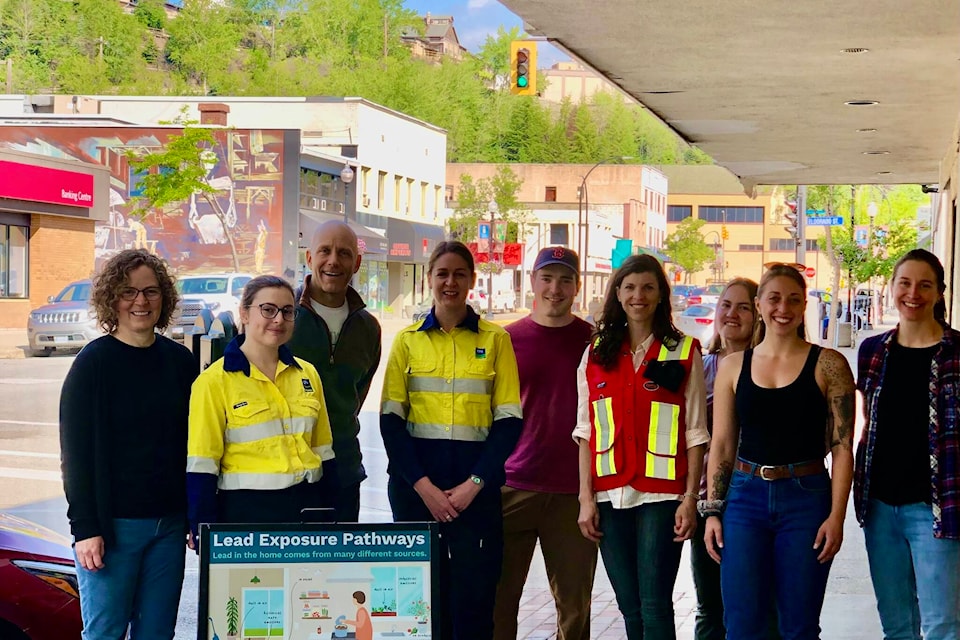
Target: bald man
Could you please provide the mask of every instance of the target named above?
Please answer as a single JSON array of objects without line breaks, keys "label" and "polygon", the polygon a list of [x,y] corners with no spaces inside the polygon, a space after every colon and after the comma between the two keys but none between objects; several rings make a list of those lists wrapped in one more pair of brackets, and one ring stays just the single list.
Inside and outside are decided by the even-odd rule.
[{"label": "bald man", "polygon": [[299,307],[293,336],[289,345],[295,355],[312,363],[320,374],[333,435],[339,490],[332,502],[338,522],[357,522],[359,518],[360,498],[360,484],[366,477],[360,448],[358,416],[381,358],[381,329],[379,323],[366,309],[366,305],[350,282],[362,263],[356,234],[342,221],[330,221],[320,225],[314,233],[306,255],[307,265],[310,270],[296,295]]}]

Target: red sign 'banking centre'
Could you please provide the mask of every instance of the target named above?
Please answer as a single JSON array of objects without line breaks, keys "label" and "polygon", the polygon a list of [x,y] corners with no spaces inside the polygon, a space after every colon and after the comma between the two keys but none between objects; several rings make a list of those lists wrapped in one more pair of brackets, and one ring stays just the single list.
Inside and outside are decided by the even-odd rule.
[{"label": "red sign 'banking centre'", "polygon": [[94,205],[93,189],[95,180],[92,175],[38,166],[29,165],[0,160],[0,197],[14,199],[78,207],[89,208]]}]

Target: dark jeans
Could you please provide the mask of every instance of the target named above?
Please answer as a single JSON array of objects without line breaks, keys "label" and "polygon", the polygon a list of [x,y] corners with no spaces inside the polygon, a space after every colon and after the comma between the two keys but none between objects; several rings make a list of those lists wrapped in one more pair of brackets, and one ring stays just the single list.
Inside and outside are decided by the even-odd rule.
[{"label": "dark jeans", "polygon": [[624,618],[628,640],[676,640],[676,632],[672,597],[681,557],[682,544],[673,541],[675,517],[679,502],[672,500],[646,504],[627,509],[614,509],[609,502],[598,502],[600,525],[603,536],[599,545],[603,563],[614,590],[619,608]]},{"label": "dark jeans", "polygon": [[721,583],[728,637],[737,640],[767,640],[767,623],[771,597],[775,596],[781,634],[785,640],[817,640],[820,636],[819,620],[831,562],[822,564],[817,561],[819,550],[813,547],[818,529],[828,516],[831,508],[831,481],[826,471],[815,475],[771,481],[735,470],[731,479],[723,522],[724,546],[721,567]]},{"label": "dark jeans", "polygon": [[[440,523],[440,545],[439,554],[441,603],[433,610],[445,613],[440,620],[441,632],[439,637],[445,640],[489,640],[493,637],[495,596],[501,570],[503,550],[503,530],[500,488],[487,486],[482,489],[468,508],[450,523]],[[413,488],[402,479],[391,476],[388,482],[388,494],[395,521],[433,521],[433,517]]]},{"label": "dark jeans", "polygon": [[354,523],[359,521],[360,503],[360,482],[340,488],[335,499],[335,522]]}]

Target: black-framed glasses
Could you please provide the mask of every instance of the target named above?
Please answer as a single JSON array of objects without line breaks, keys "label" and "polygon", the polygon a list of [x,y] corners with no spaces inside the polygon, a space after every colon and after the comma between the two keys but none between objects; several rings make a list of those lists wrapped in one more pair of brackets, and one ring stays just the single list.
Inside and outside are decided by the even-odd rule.
[{"label": "black-framed glasses", "polygon": [[293,321],[296,317],[297,313],[297,309],[291,305],[280,307],[271,303],[264,303],[257,305],[263,318],[268,319],[274,319],[280,312],[285,321]]},{"label": "black-framed glasses", "polygon": [[133,287],[125,287],[119,290],[119,294],[122,299],[126,301],[134,301],[142,293],[147,301],[156,301],[162,297],[162,289],[157,286],[153,286],[140,289]]}]

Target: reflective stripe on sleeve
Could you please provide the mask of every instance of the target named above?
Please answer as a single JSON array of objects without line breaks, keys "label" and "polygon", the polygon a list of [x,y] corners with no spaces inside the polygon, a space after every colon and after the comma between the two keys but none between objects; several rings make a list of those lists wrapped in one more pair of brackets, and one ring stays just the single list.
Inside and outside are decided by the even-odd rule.
[{"label": "reflective stripe on sleeve", "polygon": [[481,395],[492,395],[493,387],[493,380],[488,379],[429,377],[411,376],[408,380],[408,392],[466,393]]},{"label": "reflective stripe on sleeve", "polygon": [[651,407],[648,441],[648,450],[655,454],[669,456],[677,456],[679,429],[679,406],[672,404],[653,401]]},{"label": "reflective stripe on sleeve", "polygon": [[320,445],[322,446],[312,447],[312,451],[323,461],[327,461],[335,458],[334,449],[333,451],[332,445]]},{"label": "reflective stripe on sleeve", "polygon": [[214,475],[218,475],[220,472],[219,464],[214,460],[208,457],[190,456],[187,459],[186,473],[205,473]]},{"label": "reflective stripe on sleeve", "polygon": [[602,398],[593,402],[594,411],[595,449],[596,453],[595,460],[597,477],[603,477],[616,474],[617,470],[613,451],[614,425],[612,406],[612,398]]},{"label": "reflective stripe on sleeve", "polygon": [[506,404],[504,405],[500,405],[494,408],[493,413],[493,421],[505,418],[522,418],[522,413],[521,406],[516,404]]},{"label": "reflective stripe on sleeve", "polygon": [[237,490],[242,489],[265,490],[275,490],[288,488],[304,481],[312,483],[318,481],[323,473],[319,468],[305,470],[299,474],[281,473],[225,473],[220,475],[218,488],[222,490]]},{"label": "reflective stripe on sleeve", "polygon": [[666,457],[654,455],[648,451],[646,454],[645,476],[651,478],[667,480],[676,480],[676,459],[672,457]]},{"label": "reflective stripe on sleeve", "polygon": [[391,413],[397,415],[403,419],[407,419],[407,412],[402,403],[391,400],[384,400],[381,405],[381,413],[384,414]]},{"label": "reflective stripe on sleeve", "polygon": [[449,425],[426,423],[408,423],[407,429],[411,436],[415,438],[441,440],[449,440],[473,442],[482,442],[486,440],[490,431],[490,427],[477,427],[466,425]]}]

